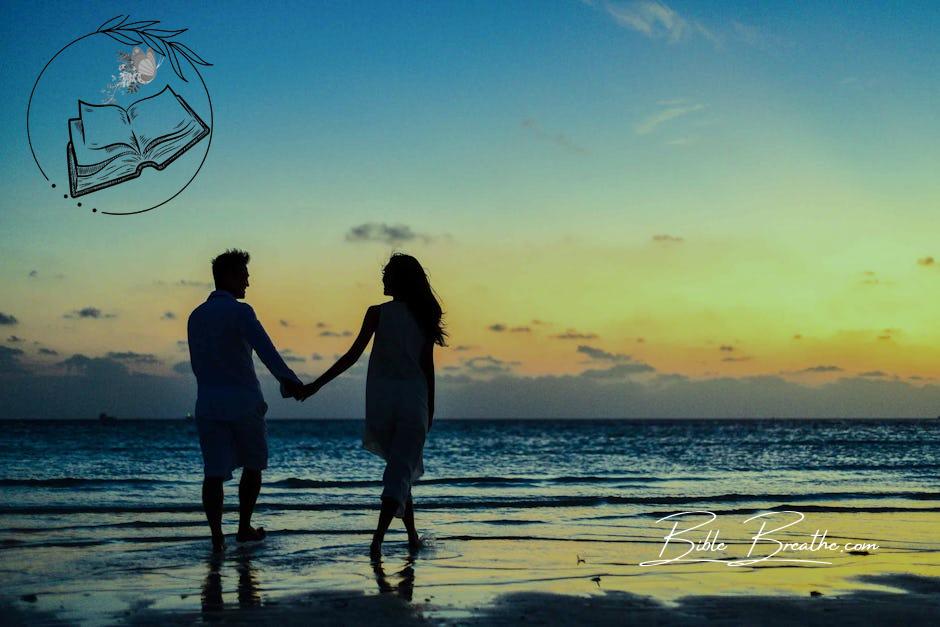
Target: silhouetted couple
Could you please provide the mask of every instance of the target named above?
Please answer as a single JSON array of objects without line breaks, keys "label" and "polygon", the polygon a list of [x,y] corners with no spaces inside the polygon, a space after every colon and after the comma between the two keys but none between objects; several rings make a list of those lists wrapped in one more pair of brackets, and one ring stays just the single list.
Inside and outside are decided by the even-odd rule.
[{"label": "silhouetted couple", "polygon": [[252,309],[243,299],[249,285],[248,252],[230,249],[211,261],[216,290],[188,318],[188,336],[191,364],[199,385],[195,413],[204,464],[202,499],[212,537],[213,551],[223,551],[226,545],[222,528],[223,484],[237,467],[243,467],[239,488],[239,524],[237,542],[258,542],[265,537],[264,529],[250,526],[268,456],[265,416],[267,409],[252,362],[253,350],[281,385],[281,396],[303,401],[354,364],[372,339],[366,386],[366,418],[362,446],[386,460],[379,518],[369,552],[379,557],[383,540],[393,516],[401,517],[407,530],[410,549],[420,548],[420,538],[415,527],[411,484],[423,474],[423,446],[434,415],[434,344],[444,346],[446,334],[442,325],[442,311],[421,265],[413,256],[395,253],[383,270],[384,293],[393,300],[367,308],[359,334],[348,351],[318,379],[305,385],[281,358]]}]

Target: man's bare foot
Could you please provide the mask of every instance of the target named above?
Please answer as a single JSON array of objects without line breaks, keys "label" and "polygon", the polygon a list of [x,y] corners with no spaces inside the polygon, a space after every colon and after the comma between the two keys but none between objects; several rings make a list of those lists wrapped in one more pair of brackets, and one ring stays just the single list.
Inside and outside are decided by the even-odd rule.
[{"label": "man's bare foot", "polygon": [[224,552],[226,547],[225,540],[224,536],[212,536],[212,549],[213,553],[220,553]]},{"label": "man's bare foot", "polygon": [[253,528],[249,527],[244,530],[239,530],[236,537],[236,541],[240,543],[254,542],[258,542],[264,539],[266,535],[266,533],[263,527]]}]

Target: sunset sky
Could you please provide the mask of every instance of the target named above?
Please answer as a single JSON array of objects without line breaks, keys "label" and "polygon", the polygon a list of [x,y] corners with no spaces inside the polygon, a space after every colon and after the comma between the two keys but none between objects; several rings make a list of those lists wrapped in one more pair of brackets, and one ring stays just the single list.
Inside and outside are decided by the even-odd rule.
[{"label": "sunset sky", "polygon": [[[0,155],[4,164],[0,218],[0,417],[87,417],[103,410],[121,415],[177,416],[191,410],[194,389],[185,343],[187,315],[211,290],[210,258],[227,247],[241,247],[252,253],[248,300],[298,374],[312,379],[348,347],[368,305],[382,301],[380,269],[392,250],[409,251],[424,264],[445,308],[452,347],[436,351],[442,416],[903,416],[940,414],[940,107],[940,5],[933,3],[557,2],[365,2],[179,3],[7,3],[0,41],[4,98],[0,99]],[[56,50],[119,13],[189,31],[179,38],[214,66],[201,69],[215,111],[211,149],[200,174],[178,199],[135,217],[91,213],[94,198],[63,199],[66,120],[47,123],[42,113],[83,100],[97,103],[121,45],[98,34],[45,78],[34,141],[56,154],[48,183],[38,172],[26,141],[25,110],[36,77]],[[365,358],[348,377],[302,405],[272,399],[271,416],[361,416]],[[189,154],[162,173],[151,170],[119,191],[128,199],[193,168]],[[177,79],[166,65],[155,82],[119,104],[128,104]]]}]

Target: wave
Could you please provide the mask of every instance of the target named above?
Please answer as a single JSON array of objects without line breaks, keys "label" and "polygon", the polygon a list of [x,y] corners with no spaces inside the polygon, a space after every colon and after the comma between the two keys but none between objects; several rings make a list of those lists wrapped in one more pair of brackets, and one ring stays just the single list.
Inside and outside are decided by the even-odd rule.
[{"label": "wave", "polygon": [[[672,505],[722,503],[772,503],[790,502],[901,499],[920,501],[940,501],[940,493],[920,492],[819,492],[803,494],[740,494],[736,493],[713,495],[685,496],[556,496],[537,498],[524,498],[512,497],[475,499],[460,497],[422,501],[415,503],[418,510],[450,509],[478,510],[495,508],[518,509],[579,507],[593,507],[607,505]],[[198,503],[160,503],[151,505],[33,505],[0,507],[0,515],[81,514],[140,513],[193,513],[203,511]],[[262,503],[256,508],[260,511],[300,511],[367,510],[376,509],[375,501],[364,502],[318,502]],[[883,511],[863,506],[837,506],[847,511]],[[810,511],[817,505],[802,505],[801,510]],[[774,509],[782,506],[774,505],[763,509]],[[911,508],[927,511],[933,511],[927,508]],[[903,508],[896,511],[909,511]]]},{"label": "wave", "polygon": [[32,479],[12,479],[6,478],[0,479],[0,486],[55,487],[77,487],[99,485],[114,485],[121,484],[128,485],[139,484],[143,485],[148,484],[173,483],[164,480],[152,479],[130,478],[81,478],[66,477],[62,478]]},{"label": "wave", "polygon": [[[635,482],[646,483],[677,480],[675,477],[658,477],[643,475],[645,476],[580,476],[534,477],[477,476],[467,477],[447,477],[424,479],[418,480],[417,485],[469,485],[476,486],[499,485],[518,485],[592,483],[602,484]],[[307,479],[291,477],[286,479],[266,483],[266,487],[273,487],[289,489],[323,488],[358,487],[375,487],[383,485],[381,480],[325,480]],[[681,477],[680,480],[708,480],[703,477]]]}]

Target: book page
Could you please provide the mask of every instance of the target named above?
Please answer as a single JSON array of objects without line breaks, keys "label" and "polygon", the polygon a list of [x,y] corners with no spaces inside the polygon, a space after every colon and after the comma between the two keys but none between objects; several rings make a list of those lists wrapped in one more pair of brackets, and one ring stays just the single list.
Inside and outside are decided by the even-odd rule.
[{"label": "book page", "polygon": [[138,166],[140,158],[136,151],[124,145],[113,144],[104,148],[94,149],[88,148],[81,140],[83,132],[81,119],[71,119],[69,123],[73,154],[75,159],[76,190],[85,190],[133,174]]},{"label": "book page", "polygon": [[[115,146],[124,146],[131,149],[138,150],[137,142],[130,125],[130,120],[125,110],[117,105],[94,105],[79,100],[79,114],[84,131],[84,146],[93,151],[102,151]],[[82,163],[82,165],[89,165],[92,163]]]},{"label": "book page", "polygon": [[180,103],[173,91],[166,87],[156,95],[138,101],[128,107],[128,115],[141,150],[142,155],[156,141],[162,138],[171,138],[183,132],[188,123],[192,121],[192,117],[189,113]]}]

